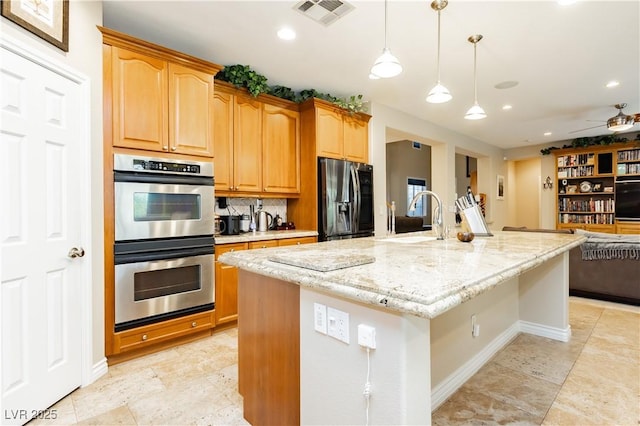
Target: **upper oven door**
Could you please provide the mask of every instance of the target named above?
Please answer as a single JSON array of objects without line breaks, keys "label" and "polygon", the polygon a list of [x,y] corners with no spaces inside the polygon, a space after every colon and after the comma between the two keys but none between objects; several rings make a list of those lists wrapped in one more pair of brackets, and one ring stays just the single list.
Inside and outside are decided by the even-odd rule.
[{"label": "upper oven door", "polygon": [[198,184],[193,185],[181,183],[161,183],[121,181],[115,180],[115,241],[122,241],[155,238],[166,238],[205,235],[212,235],[214,231],[214,190],[213,186]]}]

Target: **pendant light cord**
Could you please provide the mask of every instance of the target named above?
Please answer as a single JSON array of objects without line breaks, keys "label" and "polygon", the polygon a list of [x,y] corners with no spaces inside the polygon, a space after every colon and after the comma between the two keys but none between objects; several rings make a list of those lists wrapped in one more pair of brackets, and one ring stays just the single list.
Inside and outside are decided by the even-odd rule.
[{"label": "pendant light cord", "polygon": [[477,98],[477,56],[476,52],[477,46],[477,41],[475,41],[474,44],[474,103],[478,105]]},{"label": "pendant light cord", "polygon": [[384,28],[384,44],[385,50],[387,47],[387,0],[385,0],[385,9]]},{"label": "pendant light cord", "polygon": [[440,84],[440,18],[441,12],[442,11],[438,10],[438,36],[437,41],[438,45],[437,48],[437,84]]}]

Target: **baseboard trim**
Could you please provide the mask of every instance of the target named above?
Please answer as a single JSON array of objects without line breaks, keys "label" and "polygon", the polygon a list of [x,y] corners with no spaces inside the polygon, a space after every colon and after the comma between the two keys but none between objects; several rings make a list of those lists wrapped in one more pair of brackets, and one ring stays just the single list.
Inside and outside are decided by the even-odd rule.
[{"label": "baseboard trim", "polygon": [[571,335],[571,327],[568,325],[566,329],[562,329],[529,322],[520,320],[519,323],[521,332],[564,342],[569,342]]},{"label": "baseboard trim", "polygon": [[108,372],[108,366],[106,356],[92,366],[91,373],[87,383],[83,383],[81,387],[85,387],[94,382],[104,375]]},{"label": "baseboard trim", "polygon": [[500,350],[518,335],[521,329],[519,322],[516,322],[508,328],[494,339],[477,354],[472,358],[457,369],[440,383],[432,389],[431,395],[432,413],[454,393]]}]

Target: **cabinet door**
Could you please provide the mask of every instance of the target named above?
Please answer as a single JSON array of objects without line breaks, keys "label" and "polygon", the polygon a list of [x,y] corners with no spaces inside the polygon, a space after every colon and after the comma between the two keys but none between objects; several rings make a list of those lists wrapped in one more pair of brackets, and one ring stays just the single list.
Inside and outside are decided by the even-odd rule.
[{"label": "cabinet door", "polygon": [[267,104],[263,104],[262,122],[263,142],[262,146],[263,170],[263,192],[300,193],[300,141],[299,136],[300,116],[298,112]]},{"label": "cabinet door", "polygon": [[[237,320],[237,298],[238,276],[238,271],[237,267],[225,264],[216,260],[215,265],[215,325]],[[244,243],[216,245],[216,259],[222,254],[231,251],[245,250],[248,246]]]},{"label": "cabinet door", "polygon": [[262,192],[262,154],[261,150],[262,140],[262,124],[261,120],[262,108],[262,103],[248,96],[236,95],[234,106],[234,150],[233,161],[234,191],[257,192]]},{"label": "cabinet door", "polygon": [[616,226],[616,233],[621,234],[640,234],[640,222],[633,223],[629,222],[630,223],[617,223]]},{"label": "cabinet door", "polygon": [[368,163],[368,123],[361,120],[355,117],[345,116],[343,117],[344,129],[344,155],[347,160],[364,163]]},{"label": "cabinet door", "polygon": [[233,148],[234,144],[233,137],[233,109],[234,111],[233,95],[216,91],[213,96],[214,110],[214,159],[215,191],[229,191],[233,190],[233,178],[232,174],[233,166]]},{"label": "cabinet door", "polygon": [[198,71],[176,64],[169,64],[169,126],[170,132],[169,145],[171,152],[208,157],[213,157],[213,96],[214,92],[213,75]]},{"label": "cabinet door", "polygon": [[340,159],[344,158],[343,146],[344,136],[342,115],[337,112],[330,109],[325,109],[318,106],[316,109],[316,133],[317,155],[319,156]]},{"label": "cabinet door", "polygon": [[113,46],[112,50],[113,140],[114,146],[157,151],[168,151],[168,137],[167,62]]}]

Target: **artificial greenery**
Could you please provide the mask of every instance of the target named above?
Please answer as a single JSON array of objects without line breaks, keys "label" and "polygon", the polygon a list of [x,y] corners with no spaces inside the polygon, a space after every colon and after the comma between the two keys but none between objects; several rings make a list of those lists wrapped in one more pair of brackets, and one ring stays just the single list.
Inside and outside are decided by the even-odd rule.
[{"label": "artificial greenery", "polygon": [[[629,142],[627,138],[618,135],[610,134],[609,135],[605,135],[590,137],[584,137],[578,138],[572,141],[571,145],[563,145],[562,149],[567,148],[581,148],[598,145],[609,145],[615,143],[624,143]],[[555,147],[548,147],[550,148],[541,149],[540,151],[542,155],[549,155],[552,151],[561,148]],[[640,132],[636,136],[636,140],[640,140]]]},{"label": "artificial greenery", "polygon": [[256,97],[261,94],[268,94],[298,103],[314,97],[333,103],[346,110],[352,113],[364,111],[364,104],[362,100],[362,95],[352,96],[348,98],[339,98],[327,93],[321,93],[313,89],[305,89],[297,93],[289,87],[279,85],[273,86],[268,86],[266,77],[257,73],[247,65],[236,64],[226,66],[214,77],[219,80],[228,82],[238,87],[246,88],[252,96]]},{"label": "artificial greenery", "polygon": [[256,97],[262,93],[269,93],[269,87],[267,83],[267,78],[251,69],[248,65],[242,65],[239,64],[235,65],[225,66],[216,76],[217,79],[231,83],[238,87],[243,87],[247,89],[252,96]]}]

